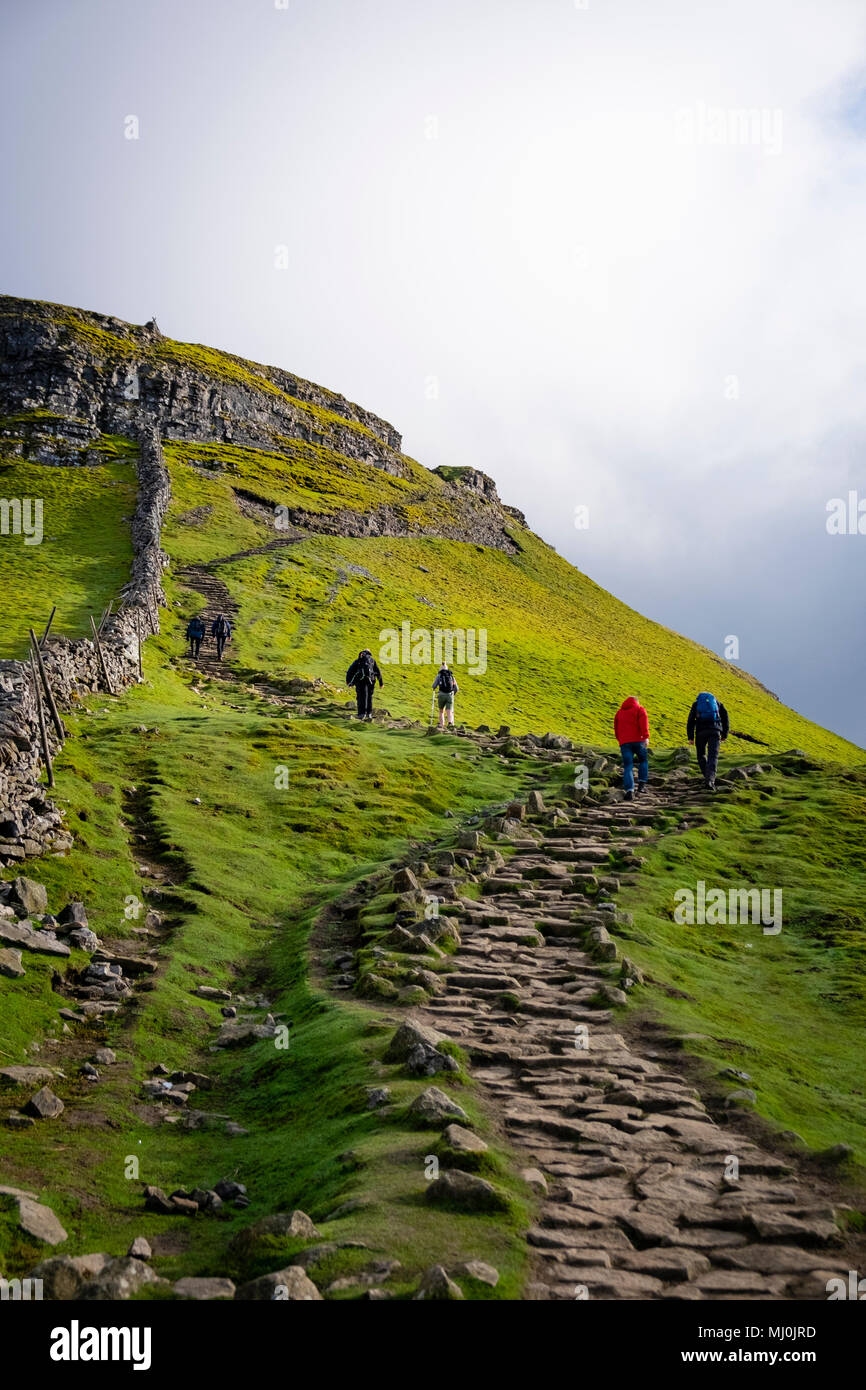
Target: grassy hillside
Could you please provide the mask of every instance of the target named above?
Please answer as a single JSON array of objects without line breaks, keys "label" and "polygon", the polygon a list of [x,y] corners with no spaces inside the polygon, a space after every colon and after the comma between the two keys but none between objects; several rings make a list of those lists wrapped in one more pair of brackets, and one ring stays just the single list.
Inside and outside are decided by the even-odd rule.
[{"label": "grassy hillside", "polygon": [[[864,1019],[866,754],[779,704],[752,678],[618,602],[510,517],[515,553],[440,536],[460,515],[448,484],[409,459],[402,479],[304,440],[281,440],[269,451],[180,442],[165,447],[174,493],[162,540],[172,559],[162,634],[147,645],[146,683],[116,700],[91,697],[67,717],[71,735],[57,763],[57,796],[77,840],[70,854],[31,863],[27,872],[47,886],[52,910],[80,897],[102,938],[132,947],[141,918],[124,915],[131,898],[166,913],[158,974],[106,1032],[62,1033],[50,958],[28,957],[24,979],[0,979],[3,1061],[64,1061],[65,1120],[7,1134],[0,1180],[40,1188],[70,1232],[69,1249],[123,1252],[135,1234],[150,1237],[164,1275],[225,1273],[242,1279],[277,1267],[294,1246],[229,1241],[258,1216],[299,1206],[319,1223],[324,1240],[368,1242],[323,1258],[315,1276],[322,1285],[380,1252],[403,1262],[393,1291],[406,1294],[432,1262],[486,1259],[502,1274],[495,1291],[463,1281],[468,1297],[517,1297],[527,1270],[526,1228],[533,1202],[493,1113],[463,1070],[447,1084],[491,1146],[490,1169],[508,1199],[504,1216],[450,1215],[425,1203],[424,1165],[432,1139],[409,1123],[405,1104],[425,1086],[382,1062],[398,1007],[323,988],[319,972],[333,957],[322,915],[371,873],[387,875],[413,844],[451,842],[458,820],[534,784],[562,794],[574,774],[412,728],[348,725],[328,701],[299,710],[268,695],[292,676],[323,677],[342,703],[345,667],[363,645],[380,656],[386,685],[376,701],[426,724],[434,669],[424,662],[386,663],[380,648],[386,629],[485,631],[485,670],[459,666],[458,720],[540,733],[548,728],[609,749],[613,714],[625,694],[637,694],[649,708],[655,751],[683,743],[686,710],[698,689],[713,689],[729,707],[733,731],[723,762],[774,762],[766,779],[727,790],[700,827],[683,831],[676,813],[620,903],[633,913],[626,950],[649,978],[630,1007],[691,1038],[712,1089],[726,1065],[748,1072],[760,1116],[818,1149],[842,1141],[866,1164],[866,1113],[859,1060]],[[0,539],[2,655],[17,655],[57,601],[59,630],[75,636],[128,578],[134,487],[130,444],[107,439],[101,465],[57,469],[5,459],[0,494],[45,498],[45,542],[24,552],[20,537]],[[775,885],[785,892],[785,929],[773,938],[745,928],[687,928],[672,921],[673,894],[697,881]],[[203,602],[180,571],[209,564],[239,610],[223,682],[204,677],[184,657],[182,629]],[[192,993],[202,983],[265,996],[289,1025],[290,1047],[211,1051],[221,1007]],[[195,1102],[243,1127],[245,1135],[160,1122],[140,1089],[156,1064],[207,1071],[217,1085]],[[207,1186],[226,1174],[248,1184],[252,1206],[218,1220],[177,1221],[144,1213],[139,1184]],[[357,538],[276,529],[271,508],[296,507],[329,526],[337,513],[389,508],[408,534]],[[163,339],[152,348],[166,359],[244,381],[254,364]],[[43,1253],[23,1240],[0,1201],[0,1271],[22,1273]],[[78,1064],[105,1038],[119,1055],[95,1087],[81,1079]],[[368,1110],[365,1087],[389,1084],[394,1106],[385,1117]],[[815,764],[796,778],[780,749],[803,748]],[[23,1097],[0,1090],[0,1117]],[[674,755],[654,753],[654,767],[672,768]],[[612,766],[595,787],[616,780]]]},{"label": "grassy hillside", "polygon": [[136,487],[134,469],[129,461],[117,459],[89,468],[53,468],[2,457],[0,451],[0,497],[42,499],[43,537],[40,544],[26,545],[24,535],[0,535],[0,657],[21,659],[27,655],[29,625],[42,632],[53,605],[58,605],[53,630],[64,636],[79,637],[89,633],[88,613],[98,615],[128,580],[132,551],[127,522],[135,510]]},{"label": "grassy hillside", "polygon": [[[497,763],[456,758],[447,741],[426,741],[420,751],[413,731],[397,736],[322,720],[294,720],[242,688],[191,690],[162,647],[152,681],[110,706],[98,699],[70,719],[71,736],[58,769],[58,797],[77,833],[69,858],[34,861],[28,871],[47,885],[52,905],[80,896],[99,935],[134,945],[132,931],[144,919],[124,917],[130,896],[168,913],[173,933],[156,989],[141,994],[131,1017],[111,1030],[118,1061],[91,1095],[69,1059],[67,1083],[56,1086],[70,1112],[62,1127],[18,1132],[4,1154],[3,1178],[35,1184],[49,1195],[77,1250],[123,1251],[140,1231],[152,1238],[170,1276],[227,1269],[226,1241],[239,1228],[268,1212],[300,1206],[320,1222],[344,1199],[365,1203],[360,1210],[324,1226],[327,1240],[359,1237],[404,1262],[410,1280],[449,1250],[454,1258],[487,1258],[502,1272],[497,1297],[515,1295],[525,1258],[517,1235],[524,1199],[504,1172],[501,1181],[514,1192],[514,1210],[506,1221],[475,1215],[452,1231],[447,1215],[425,1206],[423,1168],[431,1137],[395,1116],[386,1129],[365,1107],[363,1085],[373,1082],[391,1028],[374,1026],[379,1013],[349,998],[338,1006],[309,982],[305,945],[312,920],[332,898],[405,847],[407,839],[438,833],[444,810],[465,811],[509,795],[515,773]],[[58,1029],[51,959],[32,956],[23,981],[2,982],[3,1059],[48,1061]],[[198,1102],[248,1128],[247,1137],[154,1124],[139,1088],[157,1063],[207,1070],[219,1084]],[[202,982],[237,991],[266,989],[272,1008],[290,1020],[290,1047],[283,1053],[266,1044],[242,1052],[208,1053],[220,1008],[190,994]],[[141,1181],[172,1188],[237,1173],[249,1187],[253,1204],[230,1221],[184,1223],[166,1244],[166,1219],[142,1211]],[[0,1269],[24,1268],[38,1256],[5,1220],[0,1219]],[[139,872],[142,837],[174,885],[150,897],[159,880]],[[461,1084],[448,1083],[483,1133],[488,1125],[476,1098]],[[229,1267],[240,1278],[274,1267],[267,1252]],[[395,1101],[408,1102],[426,1083],[396,1080]],[[334,1278],[359,1261],[349,1250],[327,1273]],[[95,1030],[84,1030],[82,1058],[97,1046]],[[275,789],[276,767],[288,768],[288,789]],[[20,1102],[13,1092],[0,1091],[0,1111]],[[138,1159],[140,1181],[128,1177],[128,1156]]]},{"label": "grassy hillside", "polygon": [[[486,671],[460,670],[460,716],[469,724],[506,722],[519,731],[553,728],[589,741],[610,744],[612,716],[625,694],[637,694],[649,708],[654,741],[664,746],[684,742],[687,708],[699,689],[713,689],[729,708],[733,729],[775,749],[798,746],[817,756],[842,760],[866,755],[782,705],[752,679],[707,650],[640,616],[572,567],[534,534],[515,523],[511,533],[521,548],[519,554],[427,536],[348,539],[317,535],[289,547],[219,565],[218,573],[239,606],[235,656],[249,668],[341,680],[350,661],[363,645],[380,654],[380,634],[408,622],[412,630],[459,629],[486,632]],[[206,563],[266,544],[281,534],[268,520],[243,511],[235,489],[251,487],[277,504],[315,503],[308,464],[252,452],[211,450],[206,469],[192,463],[193,449],[177,445],[167,448],[175,493],[165,532],[168,548],[180,563]],[[359,505],[359,486],[367,487],[370,506],[385,496],[403,494],[419,525],[435,531],[438,513],[432,502],[418,499],[419,484],[378,474],[359,479],[359,465],[326,475],[326,488],[315,509],[322,513]],[[433,669],[412,663],[383,667],[385,702],[394,713],[422,716],[428,712]],[[438,478],[426,486],[435,494]]]},{"label": "grassy hillside", "polygon": [[[783,757],[757,781],[730,783],[705,813],[707,824],[690,824],[682,812],[671,811],[659,842],[646,846],[639,882],[623,890],[619,902],[634,920],[616,928],[624,949],[650,982],[633,1000],[636,1019],[660,1020],[671,1037],[684,1039],[684,1051],[698,1059],[705,1089],[723,1105],[728,1094],[744,1086],[756,1093],[753,1109],[778,1132],[793,1132],[811,1151],[849,1144],[861,1176],[866,1172],[866,1106],[861,1045],[866,1023],[866,864],[862,849],[866,832],[866,769],[841,772]],[[709,889],[767,887],[781,891],[782,921],[778,935],[748,923],[679,924],[674,915],[679,889],[695,889],[701,879]],[[674,766],[669,755],[654,764],[662,777]]]}]

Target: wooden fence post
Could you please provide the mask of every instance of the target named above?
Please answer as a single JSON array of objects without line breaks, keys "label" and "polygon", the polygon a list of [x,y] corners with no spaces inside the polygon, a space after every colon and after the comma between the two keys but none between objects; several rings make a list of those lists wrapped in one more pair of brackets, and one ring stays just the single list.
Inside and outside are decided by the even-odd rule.
[{"label": "wooden fence post", "polygon": [[40,650],[44,647],[56,613],[56,605],[52,607],[51,614],[45,629],[39,641],[39,646]]},{"label": "wooden fence post", "polygon": [[90,618],[90,622],[99,662],[108,692],[113,696],[115,691],[108,672],[95,622],[91,613]]},{"label": "wooden fence post", "polygon": [[39,727],[44,759],[47,770],[49,787],[54,787],[54,774],[44,715],[38,674],[33,653],[31,649],[30,660],[36,703]]},{"label": "wooden fence post", "polygon": [[47,676],[38,642],[32,626],[29,631],[33,656],[40,675],[52,721],[59,740],[62,747],[65,740],[65,729],[60,718]]}]

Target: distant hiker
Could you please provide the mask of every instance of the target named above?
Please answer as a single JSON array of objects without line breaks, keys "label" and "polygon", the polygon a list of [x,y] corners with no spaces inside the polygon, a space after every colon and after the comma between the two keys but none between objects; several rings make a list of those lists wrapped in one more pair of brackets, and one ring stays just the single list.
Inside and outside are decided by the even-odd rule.
[{"label": "distant hiker", "polygon": [[698,695],[689,712],[687,724],[687,736],[690,744],[695,744],[699,765],[708,788],[714,791],[720,743],[727,739],[729,731],[729,718],[725,708],[712,693],[703,692]]},{"label": "distant hiker", "polygon": [[[614,732],[619,743],[623,765],[623,784],[625,800],[633,800],[646,788],[649,778],[648,755],[649,732],[647,711],[634,696],[625,699],[614,717]],[[636,758],[638,765],[638,780],[636,789],[634,781],[634,763]]]},{"label": "distant hiker", "polygon": [[437,700],[439,712],[439,728],[444,730],[446,712],[447,710],[449,726],[454,727],[454,695],[459,692],[459,687],[453,674],[444,661],[433,683],[433,690],[438,692]]},{"label": "distant hiker", "polygon": [[190,621],[186,630],[186,637],[190,644],[190,653],[193,658],[198,658],[201,645],[206,635],[206,627],[204,621],[201,617],[195,617]]},{"label": "distant hiker", "polygon": [[369,649],[363,649],[346,673],[346,684],[355,686],[358,718],[362,721],[372,722],[372,700],[376,680],[382,688],[383,680],[379,668]]},{"label": "distant hiker", "polygon": [[231,635],[231,624],[221,612],[212,623],[211,634],[215,639],[217,648],[217,656],[221,661],[224,648]]}]

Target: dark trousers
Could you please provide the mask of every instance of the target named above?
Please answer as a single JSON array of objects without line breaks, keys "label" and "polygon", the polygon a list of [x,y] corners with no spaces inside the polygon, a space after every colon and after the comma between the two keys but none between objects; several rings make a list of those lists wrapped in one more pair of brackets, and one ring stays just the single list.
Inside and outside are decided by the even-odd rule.
[{"label": "dark trousers", "polygon": [[721,736],[719,731],[711,729],[704,731],[696,731],[695,742],[697,756],[701,772],[707,781],[714,780],[716,775]]},{"label": "dark trousers", "polygon": [[194,658],[198,657],[201,645],[203,639],[199,637],[190,638],[191,648],[191,653]]},{"label": "dark trousers", "polygon": [[357,712],[359,717],[364,717],[372,714],[372,706],[374,683],[358,681],[355,686],[357,703]]},{"label": "dark trousers", "polygon": [[217,635],[216,638],[217,654],[219,659],[221,659],[226,642],[227,639],[225,635]]}]

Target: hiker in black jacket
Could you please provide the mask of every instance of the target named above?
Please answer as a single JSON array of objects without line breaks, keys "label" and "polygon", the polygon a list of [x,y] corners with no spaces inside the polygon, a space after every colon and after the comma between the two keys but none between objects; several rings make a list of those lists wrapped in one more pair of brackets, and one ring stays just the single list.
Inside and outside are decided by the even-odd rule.
[{"label": "hiker in black jacket", "polygon": [[697,758],[708,789],[714,790],[720,743],[727,739],[729,731],[729,718],[725,707],[711,693],[703,692],[698,695],[689,712],[687,724],[688,743],[696,745]]},{"label": "hiker in black jacket", "polygon": [[201,616],[191,619],[186,630],[186,637],[190,644],[190,653],[193,658],[198,658],[201,645],[206,635],[206,626]]},{"label": "hiker in black jacket", "polygon": [[217,656],[221,661],[224,648],[231,635],[231,624],[221,612],[216,617],[212,623],[211,634],[215,639],[217,648]]},{"label": "hiker in black jacket", "polygon": [[355,686],[358,718],[362,721],[372,722],[372,698],[376,679],[382,688],[383,680],[379,668],[369,649],[364,649],[359,653],[358,657],[350,666],[346,674],[346,684]]},{"label": "hiker in black jacket", "polygon": [[433,683],[434,692],[438,690],[439,728],[444,730],[446,709],[448,713],[449,727],[454,728],[454,695],[459,692],[459,687],[453,674],[444,661]]}]

